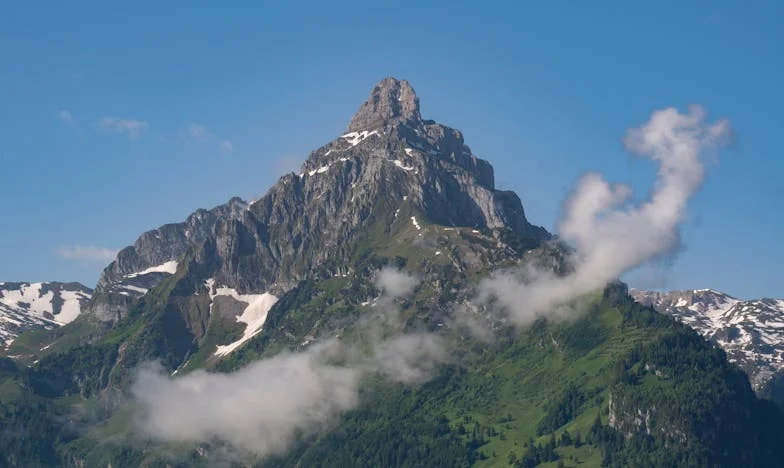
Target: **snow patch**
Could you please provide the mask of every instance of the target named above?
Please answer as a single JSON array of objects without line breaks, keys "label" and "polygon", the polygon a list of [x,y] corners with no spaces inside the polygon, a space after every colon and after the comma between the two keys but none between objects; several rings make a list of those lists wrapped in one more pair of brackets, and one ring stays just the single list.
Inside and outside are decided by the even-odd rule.
[{"label": "snow patch", "polygon": [[342,135],[341,138],[345,139],[352,147],[357,145],[369,137],[373,135],[379,135],[378,130],[369,131],[365,130],[360,132],[352,132]]},{"label": "snow patch", "polygon": [[328,171],[331,165],[332,164],[329,164],[322,166],[314,170],[309,171],[307,175],[312,176],[318,173],[319,174],[324,173]]},{"label": "snow patch", "polygon": [[210,313],[212,313],[212,306],[215,298],[219,296],[226,296],[248,304],[241,315],[237,316],[236,320],[241,323],[245,323],[246,327],[241,338],[227,345],[218,345],[214,355],[217,356],[225,356],[237,349],[256,335],[261,332],[269,311],[274,305],[278,301],[277,297],[269,293],[257,294],[239,294],[235,289],[223,286],[215,287],[215,282],[213,278],[206,280],[205,284],[208,288],[211,301],[210,306]]},{"label": "snow patch", "polygon": [[417,220],[415,217],[416,216],[411,216],[411,219],[413,224],[417,230],[421,230],[422,229]]},{"label": "snow patch", "polygon": [[138,276],[141,276],[152,273],[167,273],[172,275],[176,272],[177,268],[178,262],[174,260],[171,260],[160,265],[154,266],[146,269],[142,271],[129,274],[124,276],[126,278],[134,278]]},{"label": "snow patch", "polygon": [[58,323],[65,324],[69,323],[79,316],[81,309],[80,299],[85,301],[91,297],[82,291],[71,291],[61,290],[60,295],[63,300],[63,303],[59,314],[55,315],[55,319]]},{"label": "snow patch", "polygon": [[[49,291],[45,294],[41,294],[42,283],[30,283],[21,285],[18,290],[3,290],[3,297],[0,297],[0,303],[11,309],[24,309],[28,314],[43,318],[45,313],[52,313],[52,302],[54,295],[53,291]],[[24,304],[29,306],[24,308],[19,305]]]},{"label": "snow patch", "polygon": [[391,160],[397,167],[405,171],[413,171],[415,168],[411,166],[406,166],[402,161],[398,160]]},{"label": "snow patch", "polygon": [[724,295],[724,294],[720,292],[713,289],[707,288],[705,289],[696,289],[692,291],[695,293],[703,293],[708,292],[719,295]]},{"label": "snow patch", "polygon": [[[313,176],[317,174],[322,174],[328,171],[334,163],[329,163],[316,169],[307,172],[308,176]],[[345,162],[350,159],[345,157],[340,157],[337,161]],[[298,175],[301,178],[306,174],[302,173]]]},{"label": "snow patch", "polygon": [[139,293],[143,295],[147,293],[148,289],[132,285],[120,284],[118,287],[125,290],[134,292]]}]

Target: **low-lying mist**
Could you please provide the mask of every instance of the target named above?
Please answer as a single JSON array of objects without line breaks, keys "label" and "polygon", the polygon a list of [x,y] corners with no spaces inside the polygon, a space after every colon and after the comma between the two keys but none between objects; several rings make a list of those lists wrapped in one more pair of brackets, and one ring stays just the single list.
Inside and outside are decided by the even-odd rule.
[{"label": "low-lying mist", "polygon": [[380,312],[382,320],[362,324],[362,335],[368,343],[349,345],[334,338],[315,344],[300,352],[287,352],[255,362],[234,373],[208,373],[200,369],[179,378],[172,378],[158,365],[147,365],[139,368],[131,392],[140,409],[135,426],[141,436],[167,442],[199,442],[221,440],[260,456],[283,453],[298,434],[318,429],[358,405],[360,380],[364,375],[377,374],[396,382],[409,384],[427,381],[437,365],[447,361],[448,355],[442,338],[434,334],[422,332],[408,334],[399,332],[397,299],[411,294],[419,282],[413,277],[396,269],[384,268],[379,273],[375,284],[383,293],[377,300],[374,309]]}]

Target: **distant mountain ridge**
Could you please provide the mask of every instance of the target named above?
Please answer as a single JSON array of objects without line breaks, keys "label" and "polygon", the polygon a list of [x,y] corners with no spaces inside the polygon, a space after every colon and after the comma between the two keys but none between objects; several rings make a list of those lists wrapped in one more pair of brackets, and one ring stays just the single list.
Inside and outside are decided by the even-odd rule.
[{"label": "distant mountain ridge", "polygon": [[39,328],[52,328],[69,323],[78,317],[81,312],[86,308],[91,298],[93,290],[79,283],[43,282],[34,283],[22,282],[0,282],[0,346],[5,347],[11,344],[18,335],[27,330]]},{"label": "distant mountain ridge", "polygon": [[751,300],[741,300],[724,293],[710,289],[688,290],[679,290],[668,292],[659,292],[631,289],[629,294],[640,303],[654,307],[658,311],[671,315],[692,328],[724,349],[730,361],[736,363],[748,373],[753,387],[758,391],[762,389],[776,376],[784,373],[784,300],[767,298]]}]

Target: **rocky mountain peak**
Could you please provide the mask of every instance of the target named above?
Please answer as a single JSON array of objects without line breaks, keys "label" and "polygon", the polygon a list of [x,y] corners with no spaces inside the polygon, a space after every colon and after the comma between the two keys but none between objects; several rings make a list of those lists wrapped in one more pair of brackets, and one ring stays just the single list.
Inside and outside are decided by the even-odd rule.
[{"label": "rocky mountain peak", "polygon": [[417,127],[421,125],[421,118],[418,98],[413,88],[408,81],[387,77],[374,86],[368,99],[360,107],[351,120],[347,132],[359,132],[365,130],[372,130],[380,128],[386,128],[397,123],[401,123]]},{"label": "rocky mountain peak", "polygon": [[110,321],[122,316],[148,290],[178,270],[194,274],[193,284],[210,280],[219,285],[236,289],[240,293],[269,293],[277,295],[290,289],[325,262],[348,258],[349,246],[368,232],[371,226],[407,226],[415,237],[424,237],[420,223],[472,229],[508,229],[533,247],[550,237],[543,228],[531,225],[516,194],[495,189],[493,169],[490,163],[474,155],[458,130],[421,118],[418,98],[408,81],[386,78],[376,85],[351,121],[348,132],[312,152],[297,174],[286,174],[262,197],[249,203],[237,198],[210,210],[199,210],[180,223],[166,225],[142,234],[133,245],[120,251],[115,261],[105,269],[97,288],[100,295],[90,309],[96,317]]}]

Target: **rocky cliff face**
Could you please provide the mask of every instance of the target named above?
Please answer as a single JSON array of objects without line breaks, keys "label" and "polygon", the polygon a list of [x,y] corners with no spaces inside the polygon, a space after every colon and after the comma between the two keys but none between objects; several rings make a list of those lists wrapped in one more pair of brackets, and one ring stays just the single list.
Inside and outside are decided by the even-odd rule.
[{"label": "rocky cliff face", "polygon": [[168,224],[144,233],[135,241],[134,245],[126,247],[119,252],[116,258],[103,272],[98,283],[98,289],[104,289],[113,283],[120,282],[125,277],[163,264],[170,261],[175,261],[191,246],[200,244],[210,238],[214,237],[215,227],[220,221],[235,218],[247,209],[247,203],[236,196],[223,205],[218,206],[210,210],[200,209],[189,216],[184,222]]},{"label": "rocky cliff face", "polygon": [[172,267],[190,248],[203,248],[198,267],[200,281],[211,279],[215,284],[233,288],[241,294],[268,292],[278,294],[289,289],[329,258],[340,260],[342,247],[358,239],[364,229],[373,224],[390,224],[404,212],[419,229],[426,223],[477,229],[507,229],[535,244],[550,237],[545,230],[528,223],[520,200],[513,192],[495,190],[492,165],[473,154],[459,131],[421,118],[418,98],[408,82],[388,77],[377,84],[351,121],[346,133],[312,153],[298,173],[285,175],[260,199],[250,204],[237,199],[208,211],[198,210],[183,223],[167,225],[144,234],[132,246],[122,250],[101,277],[92,311],[99,319],[112,321],[120,318],[132,303],[163,278],[176,272]]},{"label": "rocky cliff face", "polygon": [[711,289],[673,291],[664,293],[631,289],[629,294],[639,302],[653,307],[660,312],[672,315],[724,349],[730,361],[736,363],[749,375],[752,386],[758,391],[764,388],[770,381],[784,372],[784,300],[771,299],[741,300]]},{"label": "rocky cliff face", "polygon": [[50,329],[71,322],[87,307],[92,294],[92,290],[78,283],[41,282],[37,283],[20,283],[0,282],[0,346],[7,347],[20,334],[28,329],[45,328]]}]

